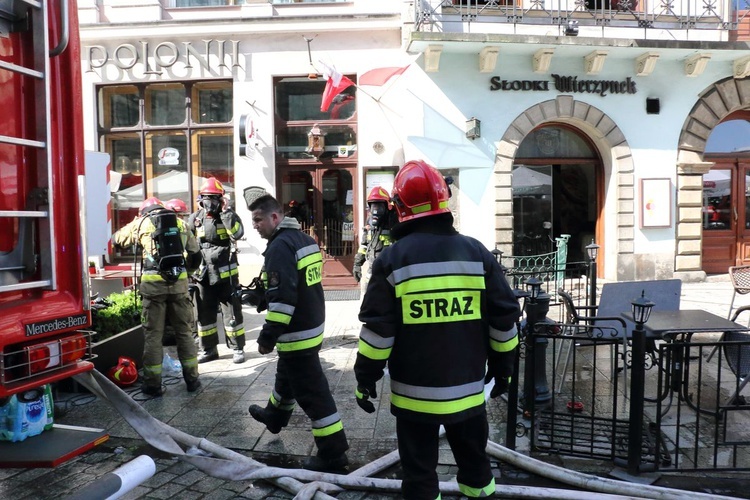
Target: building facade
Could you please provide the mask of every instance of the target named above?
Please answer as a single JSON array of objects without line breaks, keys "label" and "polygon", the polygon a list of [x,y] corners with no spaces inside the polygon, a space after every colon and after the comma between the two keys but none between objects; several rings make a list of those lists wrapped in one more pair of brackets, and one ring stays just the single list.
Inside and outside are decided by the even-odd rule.
[{"label": "building facade", "polygon": [[[556,238],[569,234],[569,260],[582,260],[591,241],[600,245],[599,276],[614,280],[652,279],[676,276],[694,280],[746,259],[744,227],[750,228],[746,162],[741,153],[705,155],[711,132],[724,120],[745,120],[744,110],[750,108],[750,47],[741,38],[744,11],[728,0],[707,8],[697,0],[666,10],[661,3],[589,2],[508,2],[475,0],[236,2],[225,0],[129,1],[80,2],[87,149],[109,152],[113,161],[113,229],[131,220],[143,197],[181,198],[194,208],[200,177],[215,176],[225,184],[240,216],[251,224],[242,192],[254,186],[275,194],[320,243],[325,256],[324,283],[330,287],[349,284],[351,264],[365,216],[367,190],[376,184],[390,188],[395,173],[407,160],[423,158],[454,178],[452,208],[461,231],[510,256],[551,252]],[[239,255],[245,284],[259,267],[265,242],[248,230]],[[338,72],[357,84],[338,93],[326,111],[320,110],[327,74]]]}]

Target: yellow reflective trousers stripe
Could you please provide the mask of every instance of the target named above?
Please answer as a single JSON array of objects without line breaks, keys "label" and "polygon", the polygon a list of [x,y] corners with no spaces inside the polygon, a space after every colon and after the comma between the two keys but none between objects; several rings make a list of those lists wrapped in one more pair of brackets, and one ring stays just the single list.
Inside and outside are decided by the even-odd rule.
[{"label": "yellow reflective trousers stripe", "polygon": [[329,436],[335,433],[343,430],[343,425],[341,419],[333,424],[322,428],[313,428],[312,431],[313,436],[318,437],[324,437]]}]

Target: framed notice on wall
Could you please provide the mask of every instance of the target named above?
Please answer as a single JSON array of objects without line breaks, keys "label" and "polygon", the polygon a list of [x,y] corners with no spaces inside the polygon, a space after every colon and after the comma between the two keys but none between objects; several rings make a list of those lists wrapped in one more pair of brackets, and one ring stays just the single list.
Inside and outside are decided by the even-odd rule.
[{"label": "framed notice on wall", "polygon": [[640,228],[665,228],[671,226],[672,204],[672,192],[670,179],[666,178],[652,178],[648,179],[641,179],[640,200]]}]

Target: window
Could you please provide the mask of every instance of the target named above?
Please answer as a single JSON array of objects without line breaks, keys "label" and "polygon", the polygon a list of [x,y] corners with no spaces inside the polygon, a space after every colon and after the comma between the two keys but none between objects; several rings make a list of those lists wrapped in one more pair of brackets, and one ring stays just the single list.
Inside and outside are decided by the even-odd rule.
[{"label": "window", "polygon": [[318,125],[323,135],[324,149],[321,159],[347,159],[352,160],[356,158],[357,131],[356,114],[356,87],[351,86],[335,97],[327,112],[320,111],[322,93],[325,87],[325,81],[298,77],[278,79],[275,86],[275,111],[278,118],[276,126],[276,151],[278,160],[314,160],[315,156],[308,152],[308,135],[314,125]]},{"label": "window", "polygon": [[180,197],[193,211],[201,178],[214,176],[223,183],[230,198],[234,198],[233,107],[232,81],[210,81],[106,86],[98,88],[100,150],[111,154],[113,171],[121,175],[118,189],[113,198],[113,232],[134,219],[142,200],[155,195],[164,201]]}]

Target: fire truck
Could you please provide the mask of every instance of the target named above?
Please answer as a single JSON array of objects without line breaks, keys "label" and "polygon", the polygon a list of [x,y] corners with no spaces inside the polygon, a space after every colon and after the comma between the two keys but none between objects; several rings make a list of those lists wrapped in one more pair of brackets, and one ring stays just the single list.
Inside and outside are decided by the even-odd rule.
[{"label": "fire truck", "polygon": [[0,184],[0,399],[93,369],[90,359],[90,331],[91,320],[84,215],[85,194],[82,101],[80,79],[80,51],[76,3],[71,0],[17,0],[0,2]]}]

